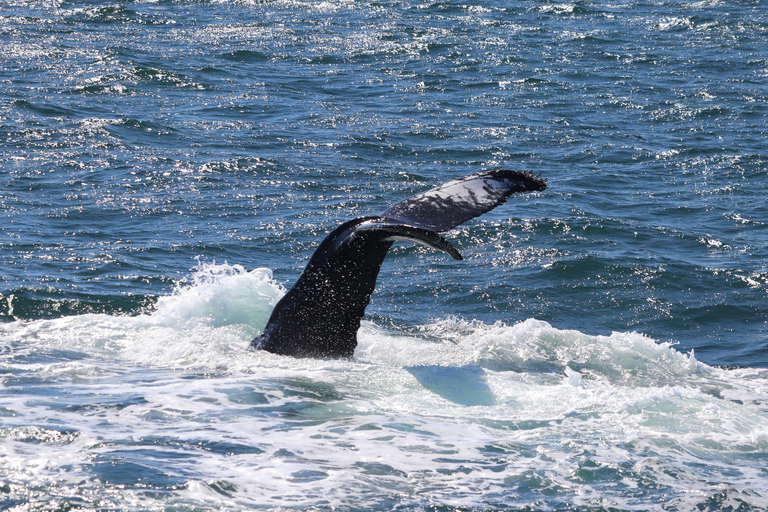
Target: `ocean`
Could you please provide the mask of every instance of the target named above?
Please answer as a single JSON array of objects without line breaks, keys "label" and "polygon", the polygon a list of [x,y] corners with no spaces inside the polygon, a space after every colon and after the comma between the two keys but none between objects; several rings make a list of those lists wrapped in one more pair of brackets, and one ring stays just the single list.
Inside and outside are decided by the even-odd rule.
[{"label": "ocean", "polygon": [[[768,508],[768,8],[765,0],[552,1],[286,0],[1,0],[0,16],[0,510],[15,511],[573,511],[761,511]],[[346,219],[380,213],[405,197],[472,173],[499,168],[533,172],[548,180],[547,191],[512,196],[506,204],[445,234],[465,260],[402,242],[391,249],[382,270],[351,359],[297,359],[249,349],[280,297],[290,288],[325,235]]]}]

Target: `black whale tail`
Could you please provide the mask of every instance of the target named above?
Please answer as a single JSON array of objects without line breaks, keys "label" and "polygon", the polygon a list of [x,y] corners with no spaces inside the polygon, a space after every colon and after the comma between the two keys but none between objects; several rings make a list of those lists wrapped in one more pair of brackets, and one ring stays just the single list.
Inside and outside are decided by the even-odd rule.
[{"label": "black whale tail", "polygon": [[357,331],[375,286],[380,268],[389,249],[395,241],[403,240],[422,244],[447,253],[459,261],[463,258],[456,248],[439,233],[451,229],[500,205],[513,193],[546,189],[546,181],[527,173],[505,170],[496,170],[471,175],[410,197],[394,205],[379,216],[361,217],[345,222],[330,233],[315,251],[306,268],[292,288],[276,305],[262,334],[252,341],[252,346],[279,354],[300,357],[352,357],[357,343]]}]

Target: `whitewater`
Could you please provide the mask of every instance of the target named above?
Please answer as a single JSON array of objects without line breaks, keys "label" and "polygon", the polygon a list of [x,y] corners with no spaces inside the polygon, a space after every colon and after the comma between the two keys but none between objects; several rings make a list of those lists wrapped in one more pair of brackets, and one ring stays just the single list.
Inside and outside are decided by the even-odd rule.
[{"label": "whitewater", "polygon": [[594,337],[577,331],[559,330],[533,318],[513,325],[484,323],[446,316],[407,332],[393,331],[365,321],[353,360],[293,359],[247,348],[283,291],[267,270],[211,263],[201,264],[185,283],[146,312],[133,315],[86,314],[47,320],[9,322],[2,325],[3,380],[2,431],[3,491],[8,508],[162,509],[169,508],[221,510],[302,508],[306,510],[349,509],[468,510],[510,508],[545,510],[577,509],[688,510],[701,506],[741,509],[768,506],[764,461],[768,447],[768,370],[716,368],[636,332]]}]

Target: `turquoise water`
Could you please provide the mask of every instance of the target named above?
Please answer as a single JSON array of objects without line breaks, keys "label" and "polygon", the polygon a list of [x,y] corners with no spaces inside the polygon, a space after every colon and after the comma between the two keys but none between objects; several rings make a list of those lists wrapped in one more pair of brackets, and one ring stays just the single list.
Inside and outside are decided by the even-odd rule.
[{"label": "turquoise water", "polygon": [[[0,7],[0,478],[0,509],[20,510],[589,510],[763,510],[768,507],[768,149],[768,5],[764,2],[474,2],[232,1],[42,2],[10,1]],[[446,235],[466,257],[461,263],[422,247],[396,246],[386,260],[352,361],[296,360],[248,350],[248,343],[263,327],[276,300],[292,284],[325,234],[345,219],[381,212],[399,199],[467,174],[494,168],[532,170],[548,179],[548,191],[519,197]]]}]

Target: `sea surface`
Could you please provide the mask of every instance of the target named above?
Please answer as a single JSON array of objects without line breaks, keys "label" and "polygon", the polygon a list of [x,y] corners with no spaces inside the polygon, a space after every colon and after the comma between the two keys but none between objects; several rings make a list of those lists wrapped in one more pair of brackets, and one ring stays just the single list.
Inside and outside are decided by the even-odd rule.
[{"label": "sea surface", "polygon": [[[764,511],[768,506],[768,3],[764,0],[472,1],[366,0],[160,0],[116,1],[0,0],[0,510],[17,511],[590,511]],[[345,219],[382,212],[396,201],[467,174],[498,168],[532,171],[549,180],[547,191],[511,197],[507,204],[446,234],[466,260],[406,244],[395,246],[385,262],[352,360],[296,359],[248,349],[278,299],[293,283],[324,236]]]}]

